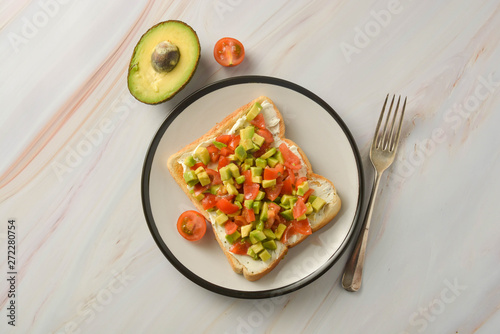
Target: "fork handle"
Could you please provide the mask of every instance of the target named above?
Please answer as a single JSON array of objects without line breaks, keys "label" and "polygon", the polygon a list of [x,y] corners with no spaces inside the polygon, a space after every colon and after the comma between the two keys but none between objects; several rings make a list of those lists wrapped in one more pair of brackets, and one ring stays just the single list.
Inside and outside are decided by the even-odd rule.
[{"label": "fork handle", "polygon": [[382,173],[375,171],[375,178],[374,185],[372,189],[368,206],[364,221],[359,235],[354,248],[349,259],[347,261],[342,280],[342,285],[345,290],[354,292],[359,290],[361,286],[363,267],[364,264],[370,224],[373,210],[378,188]]}]

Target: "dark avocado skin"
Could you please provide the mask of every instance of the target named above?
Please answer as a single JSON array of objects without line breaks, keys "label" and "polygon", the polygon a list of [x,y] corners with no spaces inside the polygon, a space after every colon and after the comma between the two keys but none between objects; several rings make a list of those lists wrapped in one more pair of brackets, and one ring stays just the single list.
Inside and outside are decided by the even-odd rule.
[{"label": "dark avocado skin", "polygon": [[[160,22],[153,26],[144,33],[139,40],[135,47],[130,60],[129,65],[127,76],[127,86],[131,94],[134,98],[140,102],[147,104],[154,105],[160,104],[167,101],[171,99],[188,84],[191,80],[198,66],[201,55],[201,47],[198,36],[191,26],[190,26],[184,22],[177,20],[169,20]],[[178,23],[183,25],[189,29],[195,37],[197,42],[198,48],[199,49],[198,56],[195,61],[196,63],[194,67],[186,81],[176,90],[176,92],[163,99],[154,102],[148,101],[143,101],[136,96],[131,89],[129,80],[131,73],[131,71],[134,66],[132,62],[140,46],[140,43],[143,39],[151,30],[155,29],[160,26],[170,22]]]}]

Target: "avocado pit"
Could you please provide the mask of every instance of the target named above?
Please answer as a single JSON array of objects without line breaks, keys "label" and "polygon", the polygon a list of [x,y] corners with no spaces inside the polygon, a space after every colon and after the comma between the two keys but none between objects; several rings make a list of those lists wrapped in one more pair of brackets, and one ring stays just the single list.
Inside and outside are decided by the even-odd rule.
[{"label": "avocado pit", "polygon": [[173,70],[177,64],[180,57],[180,53],[178,47],[174,44],[169,41],[162,41],[156,45],[152,54],[151,55],[151,62],[152,66],[156,72],[161,73],[169,72]]}]

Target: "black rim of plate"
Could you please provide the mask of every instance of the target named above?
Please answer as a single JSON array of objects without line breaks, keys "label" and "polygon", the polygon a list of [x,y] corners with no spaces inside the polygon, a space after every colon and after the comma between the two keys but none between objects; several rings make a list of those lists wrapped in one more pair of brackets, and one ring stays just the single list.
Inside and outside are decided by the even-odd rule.
[{"label": "black rim of plate", "polygon": [[[330,269],[344,253],[355,232],[360,213],[364,191],[363,170],[360,155],[354,139],[347,126],[336,112],[327,103],[314,93],[296,84],[279,78],[263,76],[239,76],[218,81],[200,89],[187,97],[174,108],[164,121],[153,138],[146,155],[143,167],[141,183],[141,188],[143,209],[147,223],[154,240],[164,255],[178,271],[193,282],[202,287],[216,293],[227,296],[248,299],[257,299],[281,296],[297,290],[313,282]],[[356,161],[359,186],[358,197],[355,214],[348,233],[340,246],[325,263],[321,268],[307,276],[295,282],[285,286],[273,289],[256,291],[244,291],[226,288],[212,283],[200,277],[185,267],[173,254],[163,240],[159,233],[154,220],[150,204],[149,188],[151,168],[157,148],[165,132],[178,115],[196,100],[212,92],[228,86],[253,83],[259,83],[280,86],[297,92],[313,100],[332,116],[342,129],[350,144]]]}]

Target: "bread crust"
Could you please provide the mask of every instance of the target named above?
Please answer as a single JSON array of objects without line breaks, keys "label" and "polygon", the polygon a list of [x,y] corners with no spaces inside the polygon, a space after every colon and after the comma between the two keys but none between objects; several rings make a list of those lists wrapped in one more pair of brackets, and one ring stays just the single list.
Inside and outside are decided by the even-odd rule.
[{"label": "bread crust", "polygon": [[[184,172],[182,166],[178,161],[185,154],[194,151],[199,144],[209,140],[213,140],[218,136],[227,133],[234,125],[238,119],[245,115],[254,103],[266,101],[272,104],[279,120],[279,126],[278,137],[289,146],[296,146],[302,160],[306,167],[306,175],[310,184],[315,185],[327,182],[333,191],[333,201],[327,203],[323,209],[321,221],[310,221],[312,231],[315,232],[328,224],[337,214],[341,207],[341,201],[332,182],[324,177],[320,175],[313,173],[311,165],[306,155],[298,145],[285,137],[285,127],[282,115],[272,100],[265,96],[261,96],[254,100],[232,112],[205,134],[169,157],[167,162],[167,166],[172,176],[200,213],[209,221],[211,221],[210,217],[207,211],[203,209],[202,204],[191,195],[183,176]],[[227,250],[222,241],[219,237],[215,226],[211,224],[216,239],[227,258],[232,268],[236,273],[241,274],[249,281],[255,281],[261,278],[274,269],[287,253],[288,249],[297,245],[307,238],[307,235],[298,234],[294,239],[288,241],[274,260],[269,263],[263,270],[256,272],[252,272]]]}]

